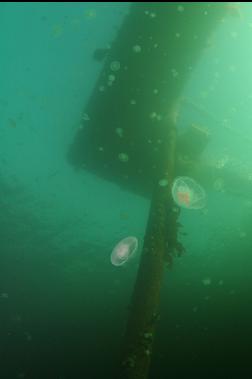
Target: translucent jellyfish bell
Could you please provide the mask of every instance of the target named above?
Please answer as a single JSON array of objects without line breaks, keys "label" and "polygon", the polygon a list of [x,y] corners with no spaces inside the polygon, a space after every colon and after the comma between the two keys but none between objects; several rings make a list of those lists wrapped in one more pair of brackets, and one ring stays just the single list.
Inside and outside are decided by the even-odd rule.
[{"label": "translucent jellyfish bell", "polygon": [[120,241],[114,248],[111,254],[111,263],[115,266],[120,266],[124,264],[133,256],[136,251],[138,247],[138,241],[136,237],[127,237]]},{"label": "translucent jellyfish bell", "polygon": [[206,194],[203,188],[195,181],[189,177],[177,177],[174,181],[172,187],[172,196],[175,203],[181,207],[189,209],[199,209],[203,208],[206,204]]}]

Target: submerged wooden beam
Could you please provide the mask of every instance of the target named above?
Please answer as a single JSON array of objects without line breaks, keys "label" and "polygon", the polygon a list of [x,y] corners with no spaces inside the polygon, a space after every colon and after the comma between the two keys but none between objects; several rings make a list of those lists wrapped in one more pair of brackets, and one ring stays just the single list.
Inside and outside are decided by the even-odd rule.
[{"label": "submerged wooden beam", "polygon": [[[157,183],[153,194],[146,231],[142,255],[132,300],[121,360],[121,368],[120,377],[130,379],[139,379],[147,378],[151,359],[156,325],[159,318],[159,301],[163,275],[164,265],[168,253],[172,254],[173,242],[178,236],[172,235],[169,241],[166,234],[171,233],[176,234],[176,220],[178,215],[171,196],[171,186],[175,165],[176,130],[174,125],[170,123],[169,128],[169,142],[167,145],[166,170],[163,174],[164,180],[167,180],[168,186],[161,186]],[[169,225],[170,231],[166,230]]]}]

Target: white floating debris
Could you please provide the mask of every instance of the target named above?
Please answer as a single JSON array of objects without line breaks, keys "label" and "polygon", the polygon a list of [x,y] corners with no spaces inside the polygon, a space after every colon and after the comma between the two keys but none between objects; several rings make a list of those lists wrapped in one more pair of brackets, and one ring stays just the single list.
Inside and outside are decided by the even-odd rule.
[{"label": "white floating debris", "polygon": [[135,99],[131,99],[130,102],[131,105],[136,105],[136,100]]},{"label": "white floating debris", "polygon": [[120,70],[120,62],[118,61],[113,61],[112,63],[111,61],[110,68],[111,70],[115,72]]},{"label": "white floating debris", "polygon": [[203,285],[207,286],[211,284],[211,279],[208,277],[204,278],[202,281]]},{"label": "white floating debris", "polygon": [[141,51],[142,50],[140,45],[134,45],[133,47],[133,51],[136,53],[140,53]]},{"label": "white floating debris", "polygon": [[98,149],[101,153],[102,151],[103,153],[104,149],[103,147],[99,147]]},{"label": "white floating debris", "polygon": [[119,160],[124,163],[129,161],[129,158],[127,154],[125,153],[120,153],[118,156]]},{"label": "white floating debris", "polygon": [[153,92],[156,96],[157,95],[159,91],[157,90],[159,89],[154,89]]}]

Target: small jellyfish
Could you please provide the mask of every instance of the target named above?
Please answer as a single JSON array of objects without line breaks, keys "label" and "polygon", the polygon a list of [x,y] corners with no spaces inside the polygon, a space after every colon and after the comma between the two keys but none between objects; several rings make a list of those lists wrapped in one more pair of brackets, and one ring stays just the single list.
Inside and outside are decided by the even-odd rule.
[{"label": "small jellyfish", "polygon": [[136,251],[138,247],[138,241],[136,237],[127,237],[120,241],[114,248],[111,254],[111,263],[115,266],[121,266],[127,262],[133,256]]},{"label": "small jellyfish", "polygon": [[206,204],[206,195],[204,189],[196,182],[192,179],[188,177],[177,177],[174,181],[172,187],[172,196],[175,203],[181,207],[189,209],[202,209]]}]

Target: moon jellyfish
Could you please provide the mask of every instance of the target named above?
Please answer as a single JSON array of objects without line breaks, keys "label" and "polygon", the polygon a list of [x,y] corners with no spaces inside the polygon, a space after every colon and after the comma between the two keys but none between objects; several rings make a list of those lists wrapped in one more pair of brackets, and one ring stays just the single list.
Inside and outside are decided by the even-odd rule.
[{"label": "moon jellyfish", "polygon": [[204,190],[197,182],[192,179],[188,177],[177,177],[174,181],[172,187],[172,196],[175,203],[181,207],[189,209],[200,209],[204,207],[206,202],[206,195]]},{"label": "moon jellyfish", "polygon": [[114,248],[111,254],[111,263],[115,266],[121,266],[127,262],[133,256],[136,251],[138,247],[138,241],[136,237],[127,237],[120,241]]}]

